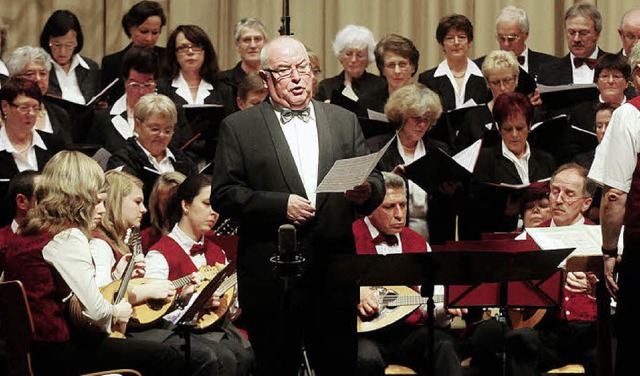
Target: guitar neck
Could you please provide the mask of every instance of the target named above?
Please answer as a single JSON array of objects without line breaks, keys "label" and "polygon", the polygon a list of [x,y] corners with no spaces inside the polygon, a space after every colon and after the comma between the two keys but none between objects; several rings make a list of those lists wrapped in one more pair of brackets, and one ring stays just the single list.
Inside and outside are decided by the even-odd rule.
[{"label": "guitar neck", "polygon": [[[419,295],[388,295],[382,298],[382,303],[388,306],[396,306],[417,305],[426,304],[428,301],[428,299]],[[434,298],[434,303],[442,303],[444,300],[442,296],[436,295]]]},{"label": "guitar neck", "polygon": [[[223,294],[230,288],[234,286],[237,282],[237,275],[238,274],[234,273],[225,280],[216,291],[217,294]],[[171,282],[175,288],[179,288],[184,286],[188,284],[192,276],[188,275],[177,279]]]},{"label": "guitar neck", "polygon": [[127,234],[126,238],[131,252],[131,257],[124,272],[122,277],[120,286],[115,297],[114,302],[116,304],[120,302],[124,299],[129,283],[132,277],[135,266],[135,259],[137,255],[142,254],[141,239],[139,229],[133,228],[127,229]]}]

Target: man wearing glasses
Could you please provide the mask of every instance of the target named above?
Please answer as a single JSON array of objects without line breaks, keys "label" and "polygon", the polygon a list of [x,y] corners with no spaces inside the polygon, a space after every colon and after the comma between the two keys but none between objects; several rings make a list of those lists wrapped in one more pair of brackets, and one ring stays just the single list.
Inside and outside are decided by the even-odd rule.
[{"label": "man wearing glasses", "polygon": [[550,86],[564,85],[573,83],[585,84],[594,82],[594,70],[597,59],[605,53],[597,44],[602,28],[602,16],[594,5],[587,3],[577,3],[567,10],[564,17],[565,27],[565,37],[570,53],[555,62],[542,65],[538,77],[538,83]]},{"label": "man wearing glasses", "polygon": [[[257,375],[298,376],[303,339],[312,366],[319,375],[354,375],[356,354],[356,323],[353,309],[357,303],[358,293],[356,286],[352,289],[338,288],[329,283],[337,277],[329,272],[332,255],[356,254],[351,227],[356,211],[366,215],[372,212],[382,201],[385,190],[381,174],[376,170],[362,183],[342,193],[316,193],[316,189],[336,160],[369,154],[356,115],[337,106],[312,100],[312,79],[309,59],[304,44],[289,36],[280,36],[266,44],[261,53],[262,68],[260,74],[268,88],[269,98],[263,103],[233,114],[224,119],[221,126],[214,168],[211,204],[223,216],[233,217],[239,221],[238,270],[239,298],[242,303],[243,319],[256,356]],[[277,252],[279,226],[284,224],[293,224],[297,229],[299,249],[306,260],[302,277],[285,290],[269,259]],[[325,312],[330,305],[331,315]]]}]

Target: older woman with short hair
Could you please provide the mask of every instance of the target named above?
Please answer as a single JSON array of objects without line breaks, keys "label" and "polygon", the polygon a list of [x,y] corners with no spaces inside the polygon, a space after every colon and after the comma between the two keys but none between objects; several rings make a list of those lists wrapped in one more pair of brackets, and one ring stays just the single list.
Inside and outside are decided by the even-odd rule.
[{"label": "older woman with short hair", "polygon": [[[391,94],[385,106],[385,113],[390,122],[398,125],[397,139],[387,150],[381,159],[378,167],[383,171],[391,171],[404,175],[404,166],[426,155],[427,151],[438,147],[448,153],[448,147],[443,143],[424,136],[436,123],[442,112],[442,107],[438,95],[420,83],[412,83],[401,88]],[[448,220],[455,218],[440,211],[448,204],[447,196],[438,191],[427,192],[409,179],[408,184],[408,195],[407,226],[424,236],[431,243],[442,243],[453,229],[453,222]],[[396,134],[392,133],[385,135],[373,137],[368,142],[373,151],[379,150]],[[435,232],[433,226],[438,226]],[[430,222],[427,218],[434,218]],[[432,214],[439,213],[437,217]]]},{"label": "older woman with short hair", "polygon": [[124,170],[143,180],[145,188],[144,197],[147,204],[150,191],[159,175],[167,172],[178,171],[188,176],[197,172],[195,165],[192,161],[184,152],[169,145],[174,132],[177,119],[177,110],[172,100],[165,95],[152,93],[144,96],[139,100],[134,109],[135,127],[135,136],[128,139],[126,146],[119,150],[110,157],[106,169],[111,169],[120,167]]},{"label": "older woman with short hair", "polygon": [[376,60],[376,64],[382,76],[386,79],[387,85],[373,92],[363,94],[364,102],[368,104],[369,109],[380,112],[384,112],[384,107],[387,100],[392,93],[401,88],[410,84],[418,68],[420,54],[413,42],[407,38],[397,34],[388,34],[382,38],[376,45],[374,54]]},{"label": "older woman with short hair", "polygon": [[436,31],[436,38],[445,53],[445,59],[436,67],[419,74],[419,81],[440,95],[443,108],[445,111],[458,108],[468,101],[472,99],[478,104],[487,102],[487,92],[482,73],[476,64],[468,58],[469,50],[474,37],[472,23],[465,15],[453,14],[441,18]]},{"label": "older woman with short hair", "polygon": [[333,92],[337,91],[357,101],[362,96],[386,86],[385,80],[366,71],[366,67],[375,60],[374,53],[376,41],[372,32],[364,26],[352,25],[347,25],[336,34],[332,48],[334,54],[339,60],[343,68],[342,72],[336,76],[322,80],[318,86],[318,90],[314,97],[318,100],[325,101],[330,100]]},{"label": "older woman with short hair", "polygon": [[28,79],[36,82],[42,94],[43,109],[36,120],[35,128],[47,133],[54,134],[61,139],[67,145],[73,144],[73,140],[71,131],[72,127],[70,118],[68,112],[63,108],[52,102],[50,98],[44,95],[48,92],[49,82],[49,75],[52,65],[50,56],[42,47],[24,46],[14,50],[9,57],[6,62],[10,75]]}]

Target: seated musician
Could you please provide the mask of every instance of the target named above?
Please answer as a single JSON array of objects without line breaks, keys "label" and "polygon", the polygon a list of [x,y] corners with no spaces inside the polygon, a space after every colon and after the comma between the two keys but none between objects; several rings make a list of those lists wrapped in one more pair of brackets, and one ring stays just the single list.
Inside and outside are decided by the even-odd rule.
[{"label": "seated musician", "polygon": [[[88,238],[93,218],[104,213],[104,174],[99,164],[80,152],[60,151],[45,165],[35,191],[38,203],[29,213],[19,235],[12,238],[7,246],[5,280],[21,280],[25,289],[32,316],[35,331],[31,339],[29,351],[35,375],[74,375],[117,368],[133,368],[145,375],[180,375],[185,369],[184,355],[176,348],[159,343],[135,339],[124,340],[106,335],[113,334],[128,321],[133,309],[127,301],[113,302],[102,296],[95,280],[95,268],[90,255]],[[81,311],[74,315],[78,322],[90,322],[97,334],[85,332],[74,326],[72,316],[65,314],[70,293],[81,303]]]},{"label": "seated musician", "polygon": [[141,231],[143,252],[146,256],[150,246],[154,244],[162,237],[168,234],[171,230],[167,210],[167,206],[175,192],[179,184],[183,182],[186,176],[179,172],[169,172],[161,174],[154,184],[150,194],[148,207],[150,220],[150,225]]},{"label": "seated musician", "polygon": [[[435,361],[436,375],[462,375],[461,365],[456,352],[455,342],[452,336],[442,329],[448,326],[453,316],[461,316],[463,312],[459,309],[447,309],[440,303],[436,305],[434,322],[438,328],[434,333],[434,359],[429,359],[427,348],[428,329],[424,325],[427,313],[426,304],[420,306],[409,316],[390,325],[373,331],[359,334],[358,343],[358,375],[383,375],[387,365],[391,363],[403,364],[415,370],[420,374],[427,374],[430,362]],[[367,217],[355,221],[352,226],[358,254],[389,254],[427,252],[429,247],[426,241],[421,235],[405,226],[407,202],[405,182],[402,177],[390,172],[383,172],[386,188],[386,193],[383,203]],[[382,310],[375,288],[366,286],[360,288],[360,302],[358,306],[358,313],[363,320],[374,319]]]},{"label": "seated musician", "polygon": [[[544,371],[573,363],[578,363],[584,365],[587,375],[596,375],[596,322],[597,314],[593,288],[595,276],[590,273],[576,272],[567,272],[565,276],[565,285],[562,292],[561,304],[560,308],[548,310],[539,322],[511,330],[511,327],[503,328],[495,321],[489,321],[478,328],[474,334],[473,347],[477,350],[473,355],[473,363],[482,367],[480,375],[495,375],[500,373],[500,363],[493,351],[502,347],[501,337],[506,339],[506,345],[508,374],[527,376],[539,375]],[[594,224],[583,215],[590,207],[596,184],[587,179],[587,170],[573,162],[559,167],[551,177],[549,200],[552,214],[551,218],[541,223],[538,227],[555,227]]]},{"label": "seated musician", "polygon": [[[206,175],[196,174],[188,177],[178,186],[176,195],[169,206],[170,221],[175,224],[169,234],[163,237],[151,247],[145,258],[146,262],[146,277],[174,280],[190,273],[195,272],[207,266],[219,267],[228,263],[225,252],[205,236],[217,222],[218,214],[211,207],[210,199],[211,193],[211,181]],[[203,330],[193,333],[193,337],[201,337],[205,340],[217,343],[220,349],[228,351],[224,356],[232,357],[237,365],[237,376],[250,375],[253,370],[255,362],[252,347],[229,318],[229,310],[225,311],[226,308],[234,308],[228,292],[219,296],[215,295],[204,309],[216,314],[207,316],[199,321]],[[217,320],[207,320],[216,315]]]},{"label": "seated musician", "polygon": [[37,182],[40,172],[31,170],[25,170],[15,175],[10,181],[7,192],[7,208],[3,207],[3,211],[7,211],[9,216],[13,212],[13,218],[8,225],[0,228],[0,248],[4,248],[5,239],[18,232],[19,227],[23,224],[28,210],[35,206],[36,201],[34,195],[34,188]]},{"label": "seated musician", "polygon": [[[96,283],[102,288],[121,278],[129,261],[133,257],[136,264],[135,274],[144,275],[144,260],[142,254],[132,256],[132,246],[127,243],[126,235],[128,229],[139,228],[142,217],[146,210],[143,202],[142,181],[134,176],[124,172],[112,170],[105,174],[107,189],[105,203],[105,211],[101,218],[94,218],[97,226],[92,233],[94,237],[90,242],[90,249],[96,268]],[[144,314],[135,307],[146,306],[146,301],[153,300],[165,303],[172,303],[176,295],[176,288],[171,281],[164,279],[145,279],[143,283],[136,283],[136,278],[127,286],[127,297],[134,310],[134,317],[142,318],[145,323],[151,321],[151,318],[136,316]],[[229,366],[223,362],[223,357],[218,355],[217,344],[197,338],[192,338],[190,345],[189,371],[191,375],[214,375],[223,374],[232,376],[232,373],[218,373],[218,369],[225,369]],[[128,337],[163,343],[179,349],[184,345],[184,340],[170,323],[162,319],[161,315],[147,326],[141,327],[130,321],[125,332]],[[177,299],[187,299],[193,294],[201,279],[196,273],[192,273],[190,280],[186,286],[182,288]],[[166,314],[166,309],[160,311]]]},{"label": "seated musician", "polygon": [[152,93],[141,98],[136,105],[134,110],[135,124],[135,135],[127,140],[125,146],[110,157],[107,165],[107,169],[121,168],[139,178],[145,183],[144,192],[146,205],[151,190],[158,176],[163,173],[177,171],[187,176],[197,172],[194,163],[184,152],[170,145],[175,129],[177,118],[177,111],[175,105],[167,96]]}]

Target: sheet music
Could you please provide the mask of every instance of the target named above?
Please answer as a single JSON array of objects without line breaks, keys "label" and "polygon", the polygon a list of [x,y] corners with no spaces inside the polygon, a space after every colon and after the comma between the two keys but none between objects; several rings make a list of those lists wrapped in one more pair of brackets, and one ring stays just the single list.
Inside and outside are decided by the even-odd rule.
[{"label": "sheet music", "polygon": [[109,151],[104,148],[100,148],[92,157],[92,159],[96,161],[99,164],[103,171],[106,171],[108,161],[111,155]]},{"label": "sheet music", "polygon": [[377,152],[363,156],[345,159],[337,160],[316,189],[316,193],[344,192],[364,182],[371,173],[379,161],[391,144],[397,138],[397,134],[389,140],[386,145]]},{"label": "sheet music", "polygon": [[386,114],[380,112],[374,111],[370,109],[367,109],[367,114],[369,119],[374,120],[385,122],[389,122],[388,118],[387,118]]},{"label": "sheet music", "polygon": [[538,122],[532,125],[531,127],[531,131],[532,131],[542,124],[551,120],[558,119],[564,117],[569,117],[565,114],[562,114],[555,116],[540,122]]},{"label": "sheet music", "polygon": [[461,151],[452,157],[456,162],[472,173],[474,169],[481,149],[482,143],[482,139],[479,139],[471,145],[465,149]]},{"label": "sheet music", "polygon": [[359,100],[358,96],[357,95],[353,90],[350,85],[346,85],[342,92],[342,95],[356,102]]},{"label": "sheet music", "polygon": [[[526,231],[541,249],[545,250],[549,249],[572,248],[576,248],[567,258],[575,256],[602,256],[601,248],[602,244],[601,226],[597,225],[571,225],[573,226],[527,228]],[[618,247],[621,255],[623,247],[623,228],[620,235]],[[566,259],[559,264],[559,268],[564,268],[566,264]]]},{"label": "sheet music", "polygon": [[455,110],[464,108],[478,106],[478,105],[475,101],[475,100],[471,98],[472,99],[470,99],[462,104],[461,106],[451,111],[455,111]]},{"label": "sheet music", "polygon": [[115,85],[115,83],[119,81],[119,78],[116,78],[100,92],[90,99],[90,100],[86,105],[86,106],[90,106],[95,101],[99,98],[114,85]]},{"label": "sheet music", "polygon": [[596,133],[592,132],[576,126],[575,125],[571,125],[571,128],[576,131],[582,132],[592,136],[597,137]]}]

